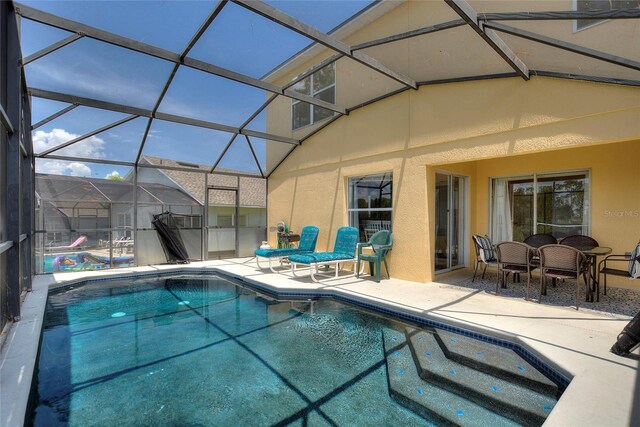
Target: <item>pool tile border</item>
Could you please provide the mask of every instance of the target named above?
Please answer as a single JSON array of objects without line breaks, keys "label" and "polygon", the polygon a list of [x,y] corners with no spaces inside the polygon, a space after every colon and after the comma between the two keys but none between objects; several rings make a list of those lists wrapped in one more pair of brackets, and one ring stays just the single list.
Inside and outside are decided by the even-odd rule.
[{"label": "pool tile border", "polygon": [[304,298],[330,298],[368,309],[378,313],[395,317],[423,326],[441,329],[513,350],[553,381],[564,391],[571,381],[570,377],[558,371],[542,360],[523,345],[500,338],[493,337],[460,327],[414,315],[377,304],[368,303],[360,299],[347,297],[331,290],[322,292],[315,291],[283,291],[251,279],[236,275],[214,267],[206,269],[199,269],[181,268],[162,271],[144,272],[87,279],[85,278],[70,281],[51,286],[50,289],[58,289],[85,282],[89,283],[137,278],[147,278],[169,276],[179,274],[191,274],[196,275],[215,274],[238,281],[252,289],[264,292],[279,297]]}]

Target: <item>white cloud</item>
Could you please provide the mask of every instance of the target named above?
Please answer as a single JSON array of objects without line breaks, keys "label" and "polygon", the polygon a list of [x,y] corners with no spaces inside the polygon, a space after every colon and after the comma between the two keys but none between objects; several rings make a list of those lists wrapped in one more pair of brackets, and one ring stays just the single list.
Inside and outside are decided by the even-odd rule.
[{"label": "white cloud", "polygon": [[37,173],[53,174],[58,175],[85,176],[90,176],[92,173],[92,169],[85,164],[80,162],[71,162],[38,158],[36,161],[36,169]]},{"label": "white cloud", "polygon": [[[59,160],[37,159],[36,169],[38,173],[43,173],[60,175],[83,176],[90,176],[92,172],[91,168],[84,163],[80,162],[72,162]],[[94,136],[78,142],[55,152],[57,154],[74,157],[100,159],[105,157],[104,147],[106,142],[98,137]],[[49,149],[76,138],[80,136],[61,129],[55,128],[51,132],[37,131],[32,136],[34,151],[40,153]]]},{"label": "white cloud", "polygon": [[120,172],[113,170],[115,171],[113,171],[105,176],[105,179],[112,179],[114,177],[120,177],[122,176],[118,173]]},{"label": "white cloud", "polygon": [[69,174],[72,176],[90,176],[92,171],[91,170],[86,164],[79,162],[71,162],[67,167],[67,168],[70,172]]},{"label": "white cloud", "polygon": [[[105,157],[104,149],[105,141],[97,136],[93,136],[86,139],[59,150],[56,154],[74,157],[80,157],[100,159]],[[40,130],[35,132],[32,137],[34,152],[39,153],[54,147],[78,137],[79,135],[67,132],[63,129],[55,129],[50,132],[45,132]]]}]

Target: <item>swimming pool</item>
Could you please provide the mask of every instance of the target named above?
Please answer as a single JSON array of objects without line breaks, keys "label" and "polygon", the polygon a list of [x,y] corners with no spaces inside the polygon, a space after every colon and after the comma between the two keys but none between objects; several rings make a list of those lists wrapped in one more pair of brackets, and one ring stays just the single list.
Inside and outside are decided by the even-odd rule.
[{"label": "swimming pool", "polygon": [[557,401],[559,387],[512,350],[439,329],[421,328],[329,299],[280,301],[219,276],[185,276],[147,278],[92,282],[51,292],[47,303],[32,417],[33,425],[370,425],[425,425],[434,424],[487,425],[540,425]]}]

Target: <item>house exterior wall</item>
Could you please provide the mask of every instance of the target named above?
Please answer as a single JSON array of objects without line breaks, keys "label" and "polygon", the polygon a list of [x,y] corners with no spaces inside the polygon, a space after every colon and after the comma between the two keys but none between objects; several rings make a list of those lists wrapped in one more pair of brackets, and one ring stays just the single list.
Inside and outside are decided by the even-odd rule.
[{"label": "house exterior wall", "polygon": [[[433,218],[435,211],[434,182],[437,169],[469,176],[469,235],[488,229],[488,177],[514,173],[540,172],[583,168],[592,170],[592,234],[604,244],[624,253],[640,238],[640,218],[608,218],[604,212],[639,211],[640,158],[640,89],[631,87],[537,77],[527,82],[517,78],[508,78],[425,86],[416,91],[408,91],[357,110],[341,118],[306,141],[291,154],[270,177],[268,188],[268,224],[284,219],[295,230],[311,223],[320,227],[318,251],[332,248],[337,228],[348,223],[346,189],[348,177],[393,171],[393,220],[394,242],[390,267],[394,277],[422,282],[434,280],[433,255],[435,244]],[[269,233],[270,244],[275,244],[275,233]],[[467,259],[473,259],[468,248]]]},{"label": "house exterior wall", "polygon": [[[361,51],[394,70],[409,76],[418,82],[492,74],[513,73],[513,69],[468,26],[464,26],[365,49]],[[545,20],[505,22],[520,29],[637,61],[640,56],[640,44],[632,42],[640,37],[640,19],[617,19],[600,22],[584,30],[576,31],[572,20],[549,21]],[[622,67],[499,32],[501,37],[521,59],[533,69],[562,71],[567,73],[617,77],[638,80],[638,71]],[[352,46],[361,43],[461,18],[443,1],[409,1],[401,4],[341,40]],[[342,58],[336,62],[336,104],[348,108],[403,87],[393,80],[348,58]],[[267,132],[299,139],[321,126],[322,122],[292,130],[292,100],[281,96],[267,107]],[[469,0],[470,6],[479,12],[554,11],[576,10],[576,0],[553,0],[533,2],[483,1]],[[268,80],[284,86],[302,72],[321,62],[335,52],[325,48],[316,47],[308,54],[302,55],[268,76]],[[271,142],[267,155],[267,170],[271,170],[291,148],[288,144]],[[481,100],[473,96],[465,97],[466,102],[489,102],[507,94],[497,93]],[[588,92],[584,92],[585,109],[594,104],[588,100]],[[558,96],[558,111],[562,112],[562,99]],[[442,107],[435,105],[436,115],[430,116],[439,121],[437,111]],[[478,120],[485,126],[484,117],[479,115]],[[537,115],[531,115],[530,120],[537,120]],[[496,108],[497,103],[493,102],[491,108]]]},{"label": "house exterior wall", "polygon": [[[139,168],[137,174],[137,178],[138,182],[156,183],[183,190],[185,190],[176,183],[176,182],[170,179],[164,174],[160,170],[151,168]],[[130,179],[133,180],[133,178]]]}]

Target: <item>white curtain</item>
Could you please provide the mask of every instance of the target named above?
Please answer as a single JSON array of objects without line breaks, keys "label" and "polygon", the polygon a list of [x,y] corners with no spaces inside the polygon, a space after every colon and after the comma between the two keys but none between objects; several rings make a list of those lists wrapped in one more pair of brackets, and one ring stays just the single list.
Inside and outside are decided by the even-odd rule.
[{"label": "white curtain", "polygon": [[491,207],[492,219],[491,239],[493,244],[512,240],[512,224],[511,209],[508,188],[509,188],[507,179],[493,179],[493,202]]},{"label": "white curtain", "polygon": [[590,201],[590,177],[586,174],[584,181],[583,205],[582,234],[585,235],[590,235],[589,229]]}]

